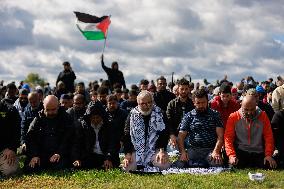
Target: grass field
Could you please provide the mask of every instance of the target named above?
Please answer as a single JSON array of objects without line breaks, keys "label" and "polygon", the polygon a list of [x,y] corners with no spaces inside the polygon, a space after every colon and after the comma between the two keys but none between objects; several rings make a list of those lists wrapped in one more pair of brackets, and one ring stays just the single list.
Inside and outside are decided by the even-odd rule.
[{"label": "grass field", "polygon": [[[159,175],[141,175],[124,173],[119,170],[115,170],[107,172],[92,170],[87,171],[69,171],[49,172],[33,175],[19,175],[13,178],[3,179],[0,182],[0,188],[45,188],[111,188],[115,189],[120,188],[130,188],[134,189],[139,188],[184,188],[284,188],[284,171],[246,170],[237,170],[229,172],[226,172],[215,175],[191,175],[187,174]],[[264,173],[266,177],[263,182],[251,181],[248,177],[248,171],[255,172],[259,172]]]}]

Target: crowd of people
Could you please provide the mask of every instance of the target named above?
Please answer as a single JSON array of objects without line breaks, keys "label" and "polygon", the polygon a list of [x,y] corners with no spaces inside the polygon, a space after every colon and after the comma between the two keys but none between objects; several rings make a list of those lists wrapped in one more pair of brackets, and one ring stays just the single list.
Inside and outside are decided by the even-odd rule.
[{"label": "crowd of people", "polygon": [[[181,168],[196,167],[228,166],[239,168],[253,167],[274,169],[284,167],[284,127],[284,81],[279,75],[274,83],[272,78],[258,82],[250,76],[235,83],[230,82],[226,77],[215,84],[211,84],[204,80],[204,86],[181,77],[175,82],[168,83],[165,77],[159,76],[155,82],[142,79],[138,86],[134,84],[127,90],[123,74],[118,67],[118,63],[114,62],[111,67],[106,67],[103,56],[101,62],[103,70],[106,72],[108,79],[89,83],[87,88],[83,82],[75,82],[76,76],[68,61],[63,63],[64,69],[58,76],[55,89],[51,89],[48,83],[44,86],[36,86],[32,87],[22,81],[18,87],[13,82],[8,84],[0,83],[0,168],[1,174],[7,176],[15,174],[19,169],[19,155],[25,156],[23,171],[28,174],[48,169],[56,170],[69,168],[84,169],[94,168],[107,170],[120,167],[127,171],[139,170],[148,166],[153,166],[163,170],[173,167]],[[168,152],[176,149],[179,153],[179,159],[172,163],[169,158]],[[125,155],[123,161],[118,157],[122,151]]]}]

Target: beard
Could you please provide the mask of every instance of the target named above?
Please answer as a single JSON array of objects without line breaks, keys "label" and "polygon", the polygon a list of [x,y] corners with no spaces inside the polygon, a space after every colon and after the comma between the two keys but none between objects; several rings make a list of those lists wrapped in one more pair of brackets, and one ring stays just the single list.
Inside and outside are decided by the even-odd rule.
[{"label": "beard", "polygon": [[26,107],[28,103],[28,101],[20,101],[21,108],[22,107]]},{"label": "beard", "polygon": [[46,114],[46,118],[51,119],[55,118],[57,115],[58,114]]},{"label": "beard", "polygon": [[184,99],[186,99],[188,96],[188,94],[186,93],[180,93],[180,97]]},{"label": "beard", "polygon": [[256,113],[252,114],[245,113],[242,109],[243,116],[244,118],[252,120],[252,118],[253,120],[256,115]]},{"label": "beard", "polygon": [[80,115],[83,115],[85,113],[85,109],[83,108],[74,108],[75,112]]},{"label": "beard", "polygon": [[139,112],[144,116],[147,116],[151,114],[153,107],[151,107],[148,111],[144,111],[139,108],[141,107],[138,107]]},{"label": "beard", "polygon": [[201,114],[206,112],[207,108],[199,108],[197,109],[196,107],[196,112],[200,113]]}]

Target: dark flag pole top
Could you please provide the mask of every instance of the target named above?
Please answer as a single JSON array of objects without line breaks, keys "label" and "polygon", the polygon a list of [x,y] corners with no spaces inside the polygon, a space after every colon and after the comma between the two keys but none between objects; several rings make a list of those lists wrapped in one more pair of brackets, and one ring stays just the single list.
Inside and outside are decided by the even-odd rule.
[{"label": "dark flag pole top", "polygon": [[[102,55],[103,55],[105,50],[107,37],[108,33],[108,31],[107,29],[104,41],[104,47],[103,45]],[[112,15],[109,15],[109,20],[111,16]]]},{"label": "dark flag pole top", "polygon": [[171,82],[172,80],[171,92],[173,90],[174,78],[174,72],[172,72]]}]

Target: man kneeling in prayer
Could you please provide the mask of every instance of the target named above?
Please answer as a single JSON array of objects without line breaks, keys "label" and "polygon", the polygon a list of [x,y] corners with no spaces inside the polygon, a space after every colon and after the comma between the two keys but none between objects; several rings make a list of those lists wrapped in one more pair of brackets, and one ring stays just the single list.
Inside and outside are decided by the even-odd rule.
[{"label": "man kneeling in prayer", "polygon": [[[221,166],[223,163],[221,155],[221,149],[223,145],[223,124],[219,113],[216,111],[208,107],[208,97],[207,93],[203,88],[194,92],[193,96],[193,100],[195,108],[184,116],[180,125],[180,129],[178,137],[178,146],[181,154],[180,159],[176,166],[180,168],[193,167],[202,167]],[[185,142],[188,145],[185,149]]]},{"label": "man kneeling in prayer", "polygon": [[19,163],[18,159],[16,155],[16,150],[20,143],[20,116],[18,112],[15,107],[9,105],[3,101],[0,101],[0,156],[0,178],[3,174],[5,176],[10,176],[16,173],[19,167]]},{"label": "man kneeling in prayer", "polygon": [[141,91],[137,97],[138,106],[133,109],[130,113],[127,119],[125,128],[124,145],[125,157],[123,161],[123,166],[126,171],[132,171],[141,169],[150,166],[158,167],[161,171],[170,167],[168,155],[165,150],[167,146],[168,140],[167,118],[160,108],[153,104],[153,97],[151,93],[147,91]]}]

